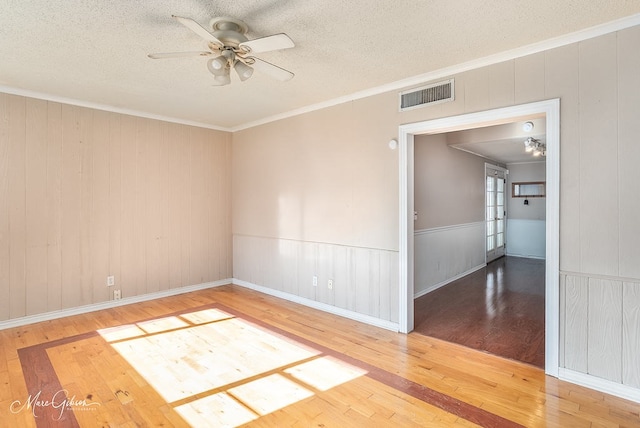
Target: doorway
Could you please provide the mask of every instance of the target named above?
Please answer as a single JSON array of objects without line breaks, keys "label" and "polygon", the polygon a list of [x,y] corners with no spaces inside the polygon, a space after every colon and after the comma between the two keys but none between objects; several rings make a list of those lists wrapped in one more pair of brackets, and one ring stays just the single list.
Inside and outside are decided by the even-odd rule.
[{"label": "doorway", "polygon": [[528,117],[542,117],[546,119],[547,160],[546,177],[547,187],[546,210],[547,208],[545,263],[545,373],[557,377],[559,365],[559,198],[559,99],[551,100],[433,120],[399,126],[400,212],[399,253],[399,330],[408,334],[414,327],[414,276],[413,220],[414,206],[413,196],[414,184],[414,165],[413,153],[414,136],[424,134],[439,134],[452,131],[505,123]]},{"label": "doorway", "polygon": [[506,229],[506,169],[495,165],[485,164],[485,183],[486,235],[486,264],[505,255]]}]

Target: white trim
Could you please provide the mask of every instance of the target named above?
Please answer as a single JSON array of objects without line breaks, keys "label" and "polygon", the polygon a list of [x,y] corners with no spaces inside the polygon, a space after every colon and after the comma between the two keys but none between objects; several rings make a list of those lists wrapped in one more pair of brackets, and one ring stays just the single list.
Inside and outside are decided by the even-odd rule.
[{"label": "white trim", "polygon": [[476,226],[484,225],[484,221],[479,221],[480,222],[467,223],[438,227],[426,229],[422,229],[414,231],[414,236],[417,236],[426,234],[430,234],[444,231],[455,230],[467,228],[478,227]]},{"label": "white trim", "polygon": [[601,378],[564,368],[559,368],[559,379],[592,389],[616,396],[625,399],[640,403],[640,389]]},{"label": "white trim", "polygon": [[231,278],[194,285],[176,288],[137,296],[127,297],[117,300],[113,300],[66,309],[22,317],[0,322],[0,330],[22,326],[39,322],[47,321],[80,314],[132,304],[186,293],[231,284]]},{"label": "white trim", "polygon": [[446,285],[463,277],[486,267],[486,263],[484,263],[468,270],[467,271],[441,282],[433,285],[422,291],[414,294],[414,299],[416,299]]},{"label": "white trim", "polygon": [[546,264],[545,284],[546,292],[545,315],[545,373],[557,378],[559,366],[559,332],[560,328],[559,301],[559,227],[560,109],[560,99],[552,99],[543,101],[431,120],[399,126],[398,138],[399,144],[399,176],[400,180],[399,205],[400,232],[399,237],[399,317],[400,331],[407,332],[413,330],[413,298],[414,294],[413,271],[414,246],[413,241],[413,212],[414,208],[413,193],[413,178],[414,159],[413,155],[414,135],[425,134],[438,134],[456,130],[467,129],[483,124],[495,124],[506,123],[518,118],[544,114],[546,119],[547,163],[546,174],[547,188],[546,207],[547,211],[546,228]]},{"label": "white trim", "polygon": [[231,129],[204,123],[177,118],[159,115],[151,113],[108,105],[91,102],[40,92],[0,85],[0,92],[13,95],[16,95],[48,101],[98,110],[116,113],[138,117],[145,118],[203,128],[227,132],[232,132]]},{"label": "white trim", "polygon": [[488,66],[575,43],[635,26],[640,24],[640,14],[635,14],[627,17],[554,38],[513,49],[437,70],[354,93],[265,118],[239,125],[230,130],[234,132],[250,128],[283,119],[319,110],[348,102],[415,86],[423,85],[434,80],[450,77],[456,74]]},{"label": "white trim", "polygon": [[327,304],[277,290],[261,286],[242,280],[234,278],[232,281],[233,284],[282,299],[335,315],[343,317],[367,324],[396,332],[398,332],[398,324],[367,315],[340,308]]}]

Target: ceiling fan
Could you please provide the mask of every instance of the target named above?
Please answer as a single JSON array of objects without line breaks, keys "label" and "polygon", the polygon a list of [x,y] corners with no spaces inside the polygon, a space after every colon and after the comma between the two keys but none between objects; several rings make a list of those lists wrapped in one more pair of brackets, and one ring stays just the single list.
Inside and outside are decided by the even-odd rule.
[{"label": "ceiling fan", "polygon": [[287,70],[253,56],[253,54],[295,47],[294,43],[286,34],[282,33],[250,40],[246,36],[249,27],[241,20],[226,17],[214,18],[210,21],[211,32],[192,19],[172,15],[177,21],[195,33],[207,42],[208,51],[157,53],[149,54],[148,57],[154,59],[174,58],[195,56],[212,57],[207,63],[207,68],[214,76],[214,83],[219,86],[231,84],[230,71],[233,67],[242,82],[252,76],[254,69],[266,74],[280,81],[288,81],[295,75]]}]

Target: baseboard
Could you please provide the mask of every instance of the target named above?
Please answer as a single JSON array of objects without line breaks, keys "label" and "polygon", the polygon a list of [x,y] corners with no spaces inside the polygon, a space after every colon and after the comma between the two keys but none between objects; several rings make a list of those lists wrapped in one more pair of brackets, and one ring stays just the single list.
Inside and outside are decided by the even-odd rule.
[{"label": "baseboard", "polygon": [[61,318],[115,307],[177,295],[200,290],[226,285],[231,283],[232,279],[226,279],[210,282],[165,290],[161,291],[137,296],[127,297],[117,300],[113,300],[71,308],[34,315],[17,318],[0,322],[0,330]]},{"label": "baseboard", "polygon": [[460,274],[441,282],[431,286],[426,289],[414,294],[414,299],[416,299],[448,284],[465,276],[475,272],[485,267],[486,263],[477,266],[470,269]]},{"label": "baseboard", "polygon": [[399,324],[337,307],[331,305],[277,290],[272,289],[234,278],[233,284],[276,297],[329,313],[335,315],[350,319],[378,327],[396,332],[399,332]]},{"label": "baseboard", "polygon": [[545,256],[525,255],[521,254],[509,253],[507,250],[506,256],[510,257],[525,258],[541,260],[546,260],[546,258]]},{"label": "baseboard", "polygon": [[640,404],[640,389],[621,384],[590,375],[563,368],[559,368],[559,379],[602,392],[635,402]]}]

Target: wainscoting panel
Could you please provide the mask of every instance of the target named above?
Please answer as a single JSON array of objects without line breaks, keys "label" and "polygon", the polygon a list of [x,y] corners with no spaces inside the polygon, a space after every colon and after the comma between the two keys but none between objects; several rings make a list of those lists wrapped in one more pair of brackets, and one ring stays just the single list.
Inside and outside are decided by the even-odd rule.
[{"label": "wainscoting panel", "polygon": [[588,365],[590,374],[615,382],[621,383],[622,338],[620,333],[622,329],[622,282],[589,278],[588,356]]},{"label": "wainscoting panel", "polygon": [[507,254],[513,256],[544,259],[546,250],[546,222],[542,220],[516,219],[507,219],[507,232],[506,239],[507,243],[506,250]]},{"label": "wainscoting panel", "polygon": [[640,388],[640,338],[638,332],[640,325],[640,284],[629,282],[623,282],[623,323],[622,328],[623,334],[622,338],[623,344],[622,375],[624,384],[638,388]]},{"label": "wainscoting panel", "polygon": [[[346,246],[333,244],[239,235],[234,235],[233,242],[234,277],[240,285],[244,282],[342,309],[395,323],[398,323],[398,253],[394,251]],[[313,286],[314,275],[317,279],[317,285]],[[330,289],[329,284],[330,279],[332,284]]]},{"label": "wainscoting panel", "polygon": [[564,367],[579,372],[587,373],[588,369],[587,356],[588,332],[588,289],[588,278],[566,275],[561,282],[561,288],[564,284],[565,308],[560,312],[565,314],[564,321],[564,348],[565,352],[564,357]]},{"label": "wainscoting panel", "polygon": [[564,342],[561,347],[563,354],[560,359],[564,369],[634,388],[640,388],[640,366],[638,358],[640,354],[640,340],[637,334],[637,330],[640,323],[640,281],[636,282],[629,279],[594,275],[593,277],[581,274],[561,273],[561,291],[563,303],[562,337]]},{"label": "wainscoting panel", "polygon": [[463,275],[471,272],[485,265],[485,231],[484,222],[476,222],[445,227],[421,230],[414,232],[415,274],[414,284],[416,297],[434,290]]}]

